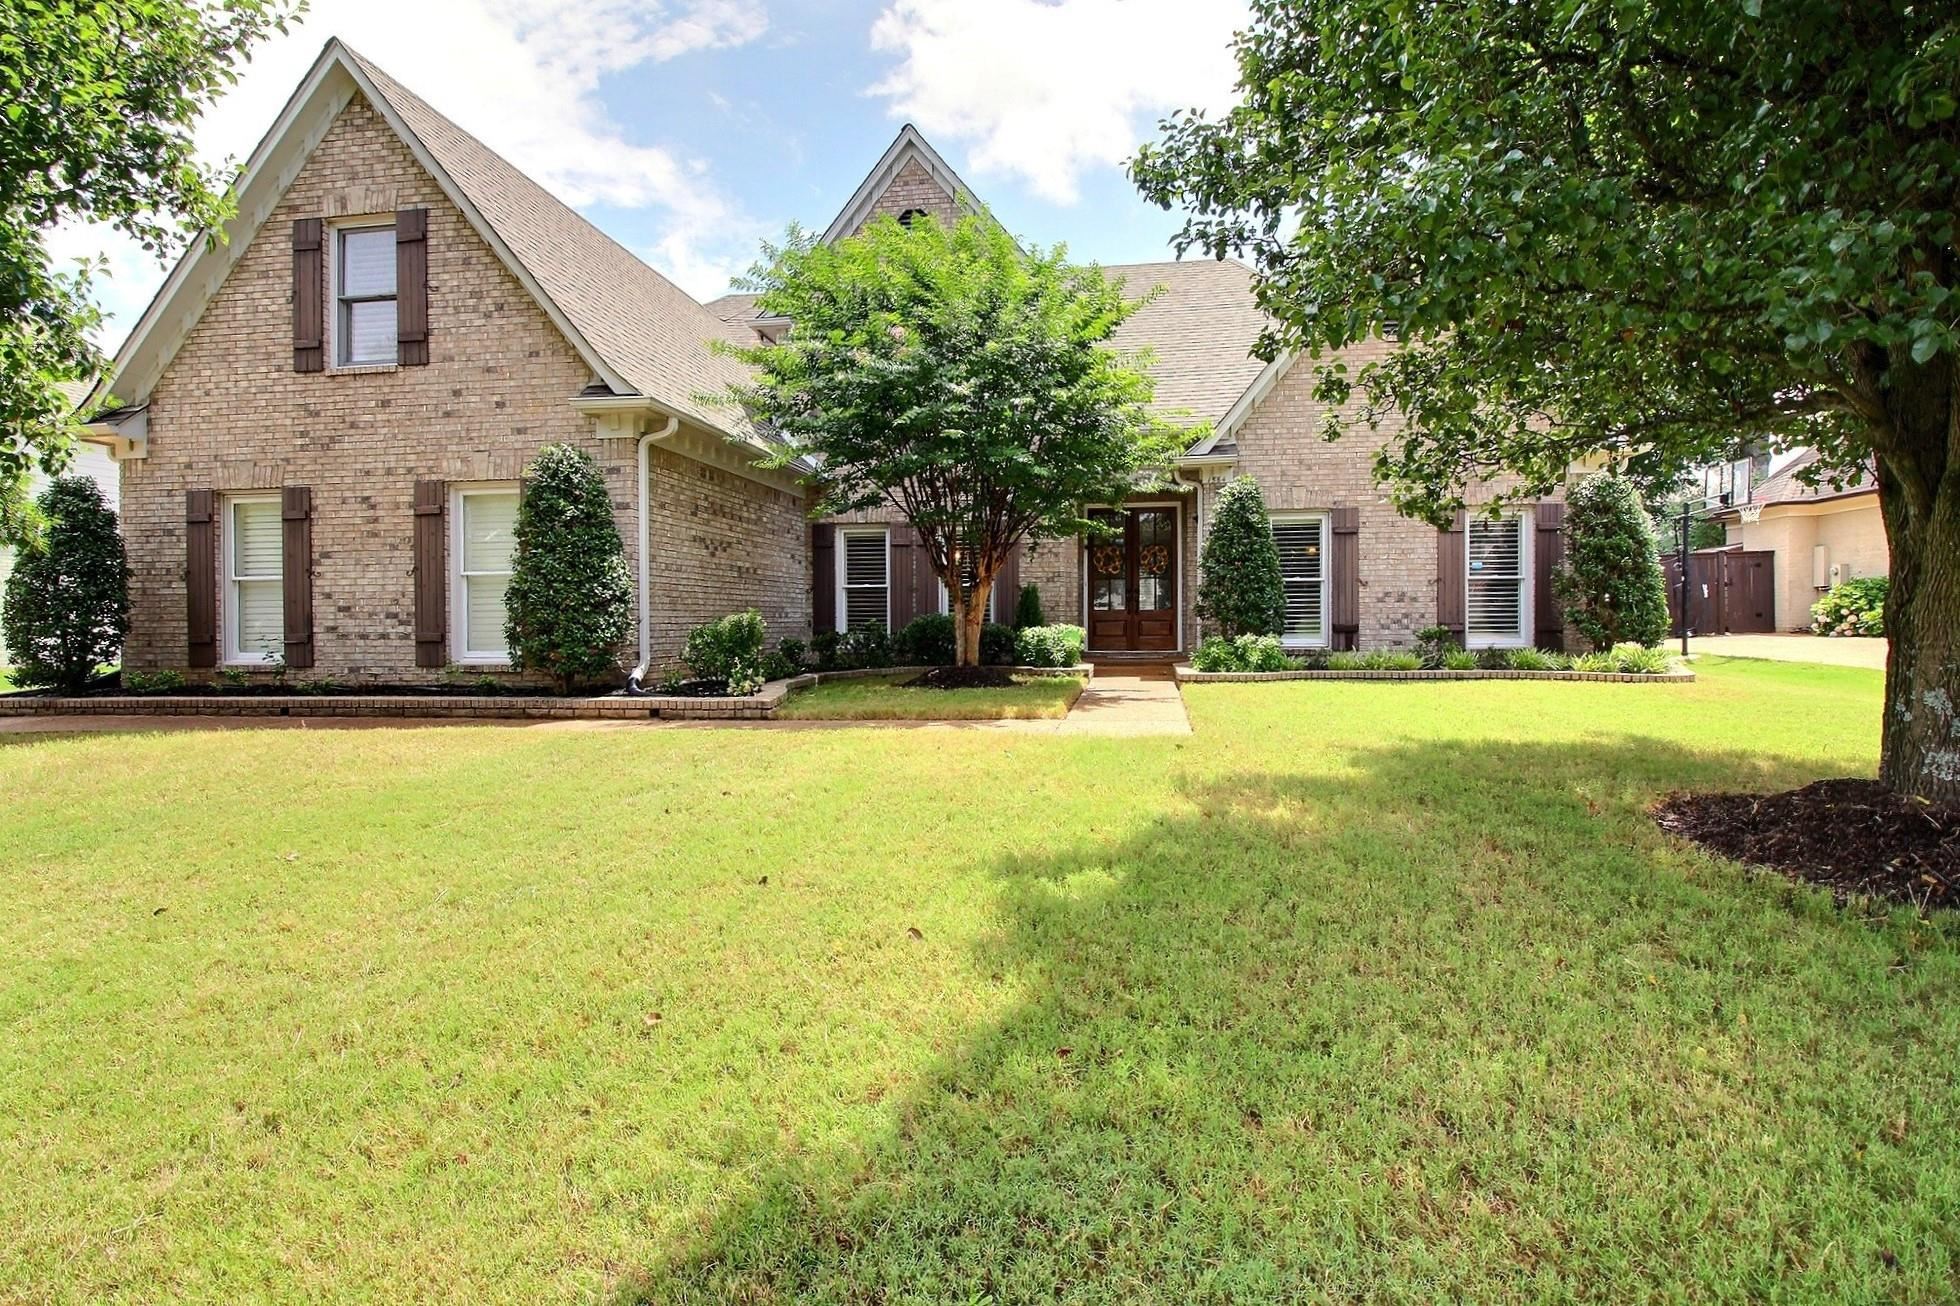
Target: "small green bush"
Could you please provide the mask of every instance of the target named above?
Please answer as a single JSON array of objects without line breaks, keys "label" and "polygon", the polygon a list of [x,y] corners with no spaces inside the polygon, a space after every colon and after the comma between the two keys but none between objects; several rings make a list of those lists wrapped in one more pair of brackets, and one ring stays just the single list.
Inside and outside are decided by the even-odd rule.
[{"label": "small green bush", "polygon": [[766,635],[764,622],[758,611],[751,609],[729,615],[696,627],[689,632],[681,658],[697,680],[725,683],[730,694],[752,694],[764,684],[763,653]]},{"label": "small green bush", "polygon": [[1296,656],[1295,660],[1300,670],[1321,671],[1328,670],[1332,651],[1326,648],[1320,647],[1305,650]]},{"label": "small green bush", "polygon": [[1653,646],[1666,636],[1668,625],[1667,596],[1654,527],[1637,485],[1629,478],[1609,473],[1586,477],[1572,486],[1567,498],[1565,558],[1551,580],[1570,624],[1598,651],[1624,641]]},{"label": "small green bush", "polygon": [[1327,669],[1337,671],[1356,671],[1369,669],[1368,655],[1353,651],[1334,651],[1327,656]]},{"label": "small green bush", "polygon": [[1236,477],[1219,491],[1201,554],[1196,611],[1207,633],[1223,636],[1281,634],[1285,617],[1285,596],[1279,556],[1259,485],[1252,477]]},{"label": "small green bush", "polygon": [[1019,665],[1043,668],[1073,667],[1081,663],[1086,643],[1086,632],[1080,625],[1056,624],[1024,628],[1016,633],[1015,660]]},{"label": "small green bush", "polygon": [[1572,658],[1571,669],[1575,671],[1594,673],[1615,672],[1618,668],[1618,660],[1613,653],[1609,651],[1594,651],[1578,654]]},{"label": "small green bush", "polygon": [[1440,625],[1433,625],[1416,632],[1414,649],[1424,669],[1439,669],[1444,668],[1447,654],[1462,649],[1450,628]]},{"label": "small green bush", "polygon": [[1364,655],[1366,669],[1388,671],[1410,671],[1422,669],[1423,661],[1420,655],[1413,651],[1403,650],[1376,650]]},{"label": "small green bush", "polygon": [[1474,670],[1477,666],[1476,655],[1459,648],[1444,651],[1441,657],[1441,669],[1456,671]]},{"label": "small green bush", "polygon": [[983,665],[1013,665],[1016,657],[1017,631],[1012,626],[1001,623],[988,622],[983,624],[981,634],[981,660]]},{"label": "small green bush", "polygon": [[531,464],[516,519],[510,581],[506,593],[505,631],[513,668],[543,670],[566,693],[582,682],[612,677],[618,670],[618,651],[632,630],[633,585],[603,474],[591,455],[567,443],[546,447]]},{"label": "small green bush", "polygon": [[947,614],[927,614],[912,618],[893,639],[893,656],[899,664],[922,666],[950,666],[956,659],[956,632],[954,618]]},{"label": "small green bush", "polygon": [[779,642],[776,648],[764,654],[762,668],[765,681],[787,679],[802,673],[804,667],[805,645],[802,640],[787,636]]},{"label": "small green bush", "polygon": [[841,642],[841,634],[834,630],[820,630],[814,632],[809,645],[809,655],[816,668],[821,671],[839,670],[839,657]]},{"label": "small green bush", "polygon": [[124,671],[120,677],[123,690],[133,694],[165,694],[183,690],[187,686],[186,678],[179,672],[167,669],[152,672],[134,671]]},{"label": "small green bush", "polygon": [[1889,594],[1889,577],[1878,576],[1846,580],[1831,588],[1812,608],[1814,632],[1820,635],[1881,637],[1885,635],[1884,610]]},{"label": "small green bush", "polygon": [[1511,651],[1506,649],[1488,648],[1474,651],[1476,669],[1484,670],[1511,670]]},{"label": "small green bush", "polygon": [[1510,652],[1508,660],[1509,669],[1521,671],[1555,671],[1568,669],[1569,663],[1561,654],[1530,648],[1520,648]]},{"label": "small green bush", "polygon": [[1277,636],[1247,634],[1228,639],[1222,636],[1210,636],[1203,640],[1193,656],[1193,668],[1202,672],[1274,672],[1299,669],[1301,663],[1286,654]]},{"label": "small green bush", "polygon": [[1035,584],[1026,584],[1021,587],[1012,625],[1017,631],[1046,625],[1039,589]]},{"label": "small green bush", "polygon": [[1673,663],[1672,655],[1663,647],[1645,647],[1638,644],[1628,643],[1615,646],[1611,651],[1615,670],[1627,674],[1664,674],[1671,670]]},{"label": "small green bush", "polygon": [[892,643],[886,625],[881,622],[872,622],[843,633],[838,645],[837,656],[841,666],[846,669],[880,668],[891,666],[893,662]]},{"label": "small green bush", "polygon": [[93,480],[83,475],[58,476],[36,499],[46,526],[42,537],[27,543],[8,578],[0,605],[0,627],[15,663],[12,680],[22,687],[51,686],[70,692],[83,690],[100,665],[117,660],[129,626],[128,567],[116,517]]}]

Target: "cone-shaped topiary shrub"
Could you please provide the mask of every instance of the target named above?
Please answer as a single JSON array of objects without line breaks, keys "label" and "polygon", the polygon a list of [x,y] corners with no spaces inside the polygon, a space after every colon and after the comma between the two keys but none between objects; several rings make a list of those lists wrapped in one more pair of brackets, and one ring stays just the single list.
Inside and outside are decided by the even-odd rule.
[{"label": "cone-shaped topiary shrub", "polygon": [[1021,586],[1012,626],[1017,630],[1039,627],[1046,624],[1039,588],[1033,583]]},{"label": "cone-shaped topiary shrub", "polygon": [[1565,616],[1594,649],[1603,650],[1628,641],[1650,647],[1666,637],[1669,624],[1666,590],[1652,520],[1635,485],[1624,477],[1601,473],[1574,484],[1567,496],[1565,560],[1553,579],[1554,590],[1565,606]]},{"label": "cone-shaped topiary shrub", "polygon": [[1201,556],[1197,611],[1206,634],[1233,638],[1239,635],[1280,635],[1285,620],[1285,599],[1280,562],[1261,492],[1254,478],[1238,476],[1219,491]]},{"label": "cone-shaped topiary shrub", "polygon": [[8,653],[15,663],[14,680],[22,686],[52,686],[71,692],[84,688],[98,666],[118,659],[129,621],[129,572],[115,514],[92,479],[78,475],[58,477],[37,499],[46,530],[23,549],[8,580],[0,615]]},{"label": "cone-shaped topiary shrub", "polygon": [[632,618],[632,583],[602,474],[591,456],[573,446],[561,444],[545,448],[531,465],[516,522],[512,574],[506,596],[506,631],[513,667],[547,672],[563,693],[582,683],[611,679],[618,671],[618,650],[629,634]]}]

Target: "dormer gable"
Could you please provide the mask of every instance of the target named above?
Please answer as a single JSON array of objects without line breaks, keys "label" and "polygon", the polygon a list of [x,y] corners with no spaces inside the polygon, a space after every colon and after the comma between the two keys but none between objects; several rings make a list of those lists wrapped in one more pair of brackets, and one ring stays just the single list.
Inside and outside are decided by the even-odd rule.
[{"label": "dormer gable", "polygon": [[928,214],[949,225],[963,215],[981,210],[970,188],[914,126],[906,124],[821,236],[826,245],[859,232],[868,221],[887,214],[905,222],[913,215]]}]

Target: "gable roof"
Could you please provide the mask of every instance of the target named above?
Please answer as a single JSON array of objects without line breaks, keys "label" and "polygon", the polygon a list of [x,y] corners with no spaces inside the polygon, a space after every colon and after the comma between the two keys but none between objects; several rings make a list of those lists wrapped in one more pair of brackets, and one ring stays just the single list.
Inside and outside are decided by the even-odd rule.
[{"label": "gable roof", "polygon": [[[1863,466],[1834,484],[1828,472],[1821,484],[1809,485],[1797,479],[1799,473],[1819,463],[1820,455],[1816,449],[1806,449],[1787,465],[1769,477],[1750,494],[1748,503],[1765,507],[1778,505],[1832,501],[1877,492],[1877,486],[1870,465]],[[1715,516],[1739,512],[1739,505],[1731,505]]]},{"label": "gable roof", "polygon": [[822,243],[829,244],[853,232],[868,218],[891,183],[910,162],[916,161],[934,181],[961,207],[970,211],[978,211],[973,192],[932,145],[908,122],[902,126],[896,137],[820,237]]},{"label": "gable roof", "polygon": [[764,443],[739,408],[703,402],[747,374],[739,361],[711,352],[708,341],[729,335],[721,320],[667,279],[352,49],[333,37],[252,155],[241,176],[238,215],[228,226],[226,244],[197,240],[180,260],[118,354],[107,383],[124,403],[142,403],[237,258],[264,224],[340,111],[359,93],[372,105],[607,387],[616,394],[642,396],[669,412],[744,443]]},{"label": "gable roof", "polygon": [[1183,412],[1212,424],[1220,421],[1267,366],[1250,351],[1268,321],[1254,298],[1251,269],[1233,260],[1199,260],[1106,266],[1104,274],[1123,280],[1126,293],[1135,299],[1160,286],[1163,291],[1120,326],[1111,343],[1119,350],[1149,349],[1155,357],[1150,370],[1156,382],[1155,408],[1168,414]]}]

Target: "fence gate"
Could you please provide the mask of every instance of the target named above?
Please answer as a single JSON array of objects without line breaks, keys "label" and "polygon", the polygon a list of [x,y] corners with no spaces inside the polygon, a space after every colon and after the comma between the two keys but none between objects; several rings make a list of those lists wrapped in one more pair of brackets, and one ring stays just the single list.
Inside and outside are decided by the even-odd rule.
[{"label": "fence gate", "polygon": [[[1774,633],[1774,554],[1769,551],[1721,550],[1689,554],[1688,614],[1690,634],[1706,634]],[[1671,628],[1679,630],[1680,561],[1678,554],[1667,554],[1664,559]]]}]

